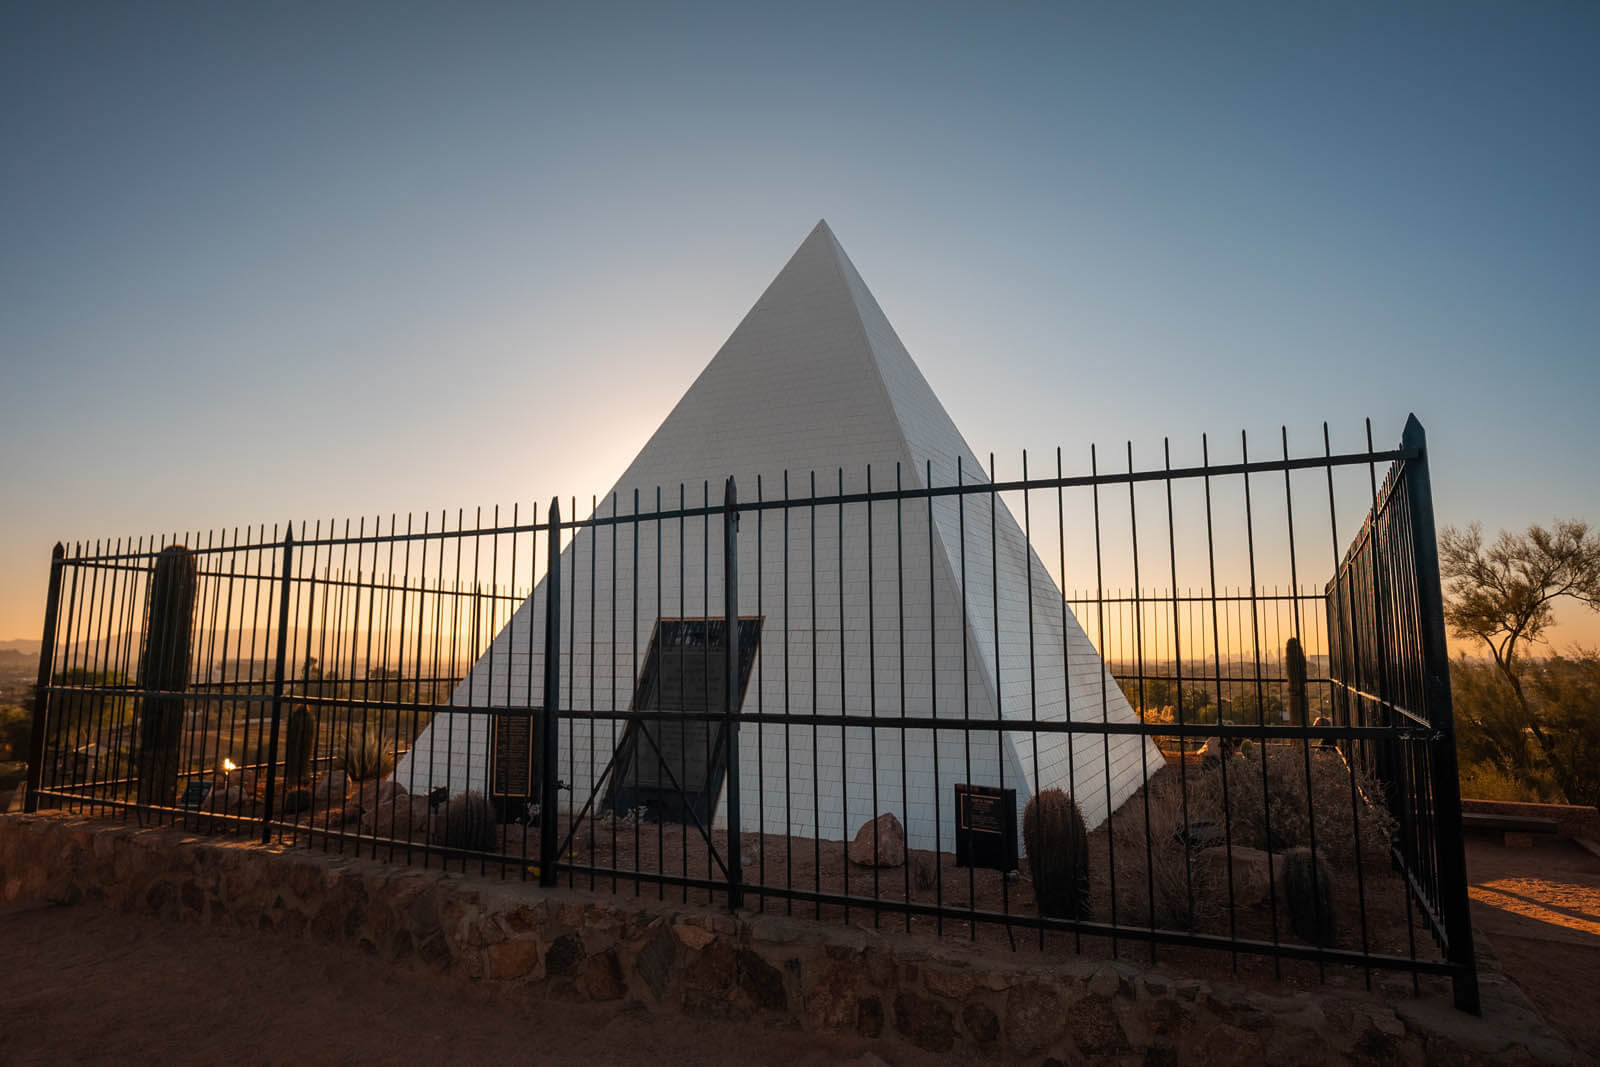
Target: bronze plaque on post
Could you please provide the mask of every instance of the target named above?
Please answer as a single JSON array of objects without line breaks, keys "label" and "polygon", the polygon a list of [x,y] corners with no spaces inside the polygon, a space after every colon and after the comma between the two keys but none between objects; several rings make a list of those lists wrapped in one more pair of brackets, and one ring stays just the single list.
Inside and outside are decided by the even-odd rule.
[{"label": "bronze plaque on post", "polygon": [[955,788],[957,864],[961,866],[984,867],[1007,872],[1018,868],[1015,790],[958,784]]},{"label": "bronze plaque on post", "polygon": [[527,709],[522,713],[494,713],[491,752],[490,789],[491,799],[527,801],[536,797],[534,746],[534,715],[539,709]]}]

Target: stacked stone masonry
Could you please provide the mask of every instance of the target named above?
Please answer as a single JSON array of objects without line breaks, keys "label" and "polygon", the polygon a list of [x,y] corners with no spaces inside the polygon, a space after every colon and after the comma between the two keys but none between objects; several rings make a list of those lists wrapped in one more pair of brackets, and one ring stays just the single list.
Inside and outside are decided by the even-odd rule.
[{"label": "stacked stone masonry", "polygon": [[628,897],[539,888],[531,883],[394,865],[314,850],[291,850],[43,814],[0,816],[0,907],[7,911],[34,904],[98,904],[177,921],[250,927],[344,945],[405,965],[518,988],[535,998],[603,1002],[706,1018],[751,1018],[781,1029],[857,1032],[867,1039],[901,1040],[931,1052],[1018,1063],[1254,1063],[1258,1062],[1565,1063],[1572,1053],[1491,965],[1484,970],[1485,1018],[1462,1015],[1443,998],[1338,991],[1270,992],[1175,976],[1113,962],[1030,963],[1025,956],[772,916],[736,915]]}]

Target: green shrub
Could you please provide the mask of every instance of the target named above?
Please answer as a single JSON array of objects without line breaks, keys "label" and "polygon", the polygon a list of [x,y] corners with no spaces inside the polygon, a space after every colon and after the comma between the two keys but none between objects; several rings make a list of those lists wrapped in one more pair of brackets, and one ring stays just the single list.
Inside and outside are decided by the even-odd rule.
[{"label": "green shrub", "polygon": [[1311,849],[1301,847],[1286,852],[1283,857],[1283,890],[1289,913],[1291,928],[1298,937],[1309,943],[1326,947],[1334,946],[1336,938],[1336,925],[1331,884],[1326,862],[1316,863]]},{"label": "green shrub", "polygon": [[492,806],[482,792],[471,791],[450,797],[443,812],[441,841],[436,842],[448,848],[482,852],[495,852],[499,846],[499,831]]},{"label": "green shrub", "polygon": [[1030,800],[1024,812],[1023,834],[1038,910],[1042,916],[1061,918],[1087,918],[1089,914],[1088,834],[1081,813],[1072,799],[1061,789],[1047,789]]},{"label": "green shrub", "polygon": [[0,707],[0,762],[25,760],[27,756],[32,726],[32,712],[26,709],[14,706]]}]

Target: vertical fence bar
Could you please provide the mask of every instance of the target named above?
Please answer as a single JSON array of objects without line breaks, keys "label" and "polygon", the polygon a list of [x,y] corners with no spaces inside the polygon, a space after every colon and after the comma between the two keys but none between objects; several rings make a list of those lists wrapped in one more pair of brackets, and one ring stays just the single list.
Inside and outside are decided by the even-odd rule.
[{"label": "vertical fence bar", "polygon": [[540,884],[548,888],[557,885],[557,765],[559,757],[559,726],[557,712],[560,695],[559,672],[561,581],[560,520],[559,499],[553,498],[548,512],[544,672],[544,688],[542,722],[540,841]]},{"label": "vertical fence bar", "polygon": [[1407,420],[1401,446],[1418,454],[1405,462],[1405,475],[1415,557],[1417,598],[1420,617],[1426,711],[1433,735],[1434,838],[1437,850],[1439,904],[1446,932],[1448,958],[1457,969],[1452,980],[1456,1007],[1475,1014],[1480,1012],[1474,948],[1468,898],[1457,757],[1437,543],[1427,459],[1425,431],[1413,413]]},{"label": "vertical fence bar", "polygon": [[291,521],[286,528],[282,551],[282,561],[279,587],[278,626],[273,685],[272,707],[267,764],[267,778],[261,832],[261,844],[270,843],[275,802],[275,786],[280,730],[285,684],[290,600],[292,588],[293,546],[294,542],[293,525]]},{"label": "vertical fence bar", "polygon": [[32,725],[29,743],[28,765],[24,801],[24,812],[33,814],[38,808],[38,794],[42,784],[49,685],[52,681],[57,619],[65,549],[59,541],[52,550],[50,575],[35,692]]},{"label": "vertical fence bar", "polygon": [[740,651],[739,642],[737,537],[739,523],[735,479],[730,475],[725,483],[724,524],[724,613],[726,664],[725,691],[725,725],[728,839],[728,906],[731,912],[743,906],[740,803],[739,730]]}]

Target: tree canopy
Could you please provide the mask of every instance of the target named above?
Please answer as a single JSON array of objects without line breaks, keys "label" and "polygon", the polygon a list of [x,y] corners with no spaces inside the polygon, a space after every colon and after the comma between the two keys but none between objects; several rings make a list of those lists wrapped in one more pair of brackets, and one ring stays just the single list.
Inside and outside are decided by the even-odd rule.
[{"label": "tree canopy", "polygon": [[1485,543],[1480,522],[1463,529],[1447,527],[1439,534],[1440,569],[1447,589],[1446,620],[1455,636],[1483,641],[1512,686],[1518,687],[1518,660],[1528,646],[1538,642],[1553,621],[1552,603],[1568,596],[1600,611],[1600,533],[1590,531],[1586,522],[1564,519],[1549,530],[1535,523],[1523,535],[1502,531],[1491,545]]},{"label": "tree canopy", "polygon": [[1594,655],[1580,655],[1569,670],[1532,670],[1526,662],[1530,648],[1542,641],[1553,620],[1553,604],[1566,596],[1600,612],[1600,534],[1579,520],[1564,520],[1547,529],[1535,523],[1520,535],[1502,531],[1492,543],[1486,543],[1478,522],[1463,529],[1445,527],[1439,538],[1440,569],[1446,592],[1445,618],[1454,636],[1484,643],[1513,700],[1507,707],[1488,691],[1460,702],[1482,740],[1498,753],[1492,761],[1509,773],[1527,769],[1523,738],[1531,735],[1567,802],[1596,804],[1593,765],[1600,708],[1593,703]]}]

